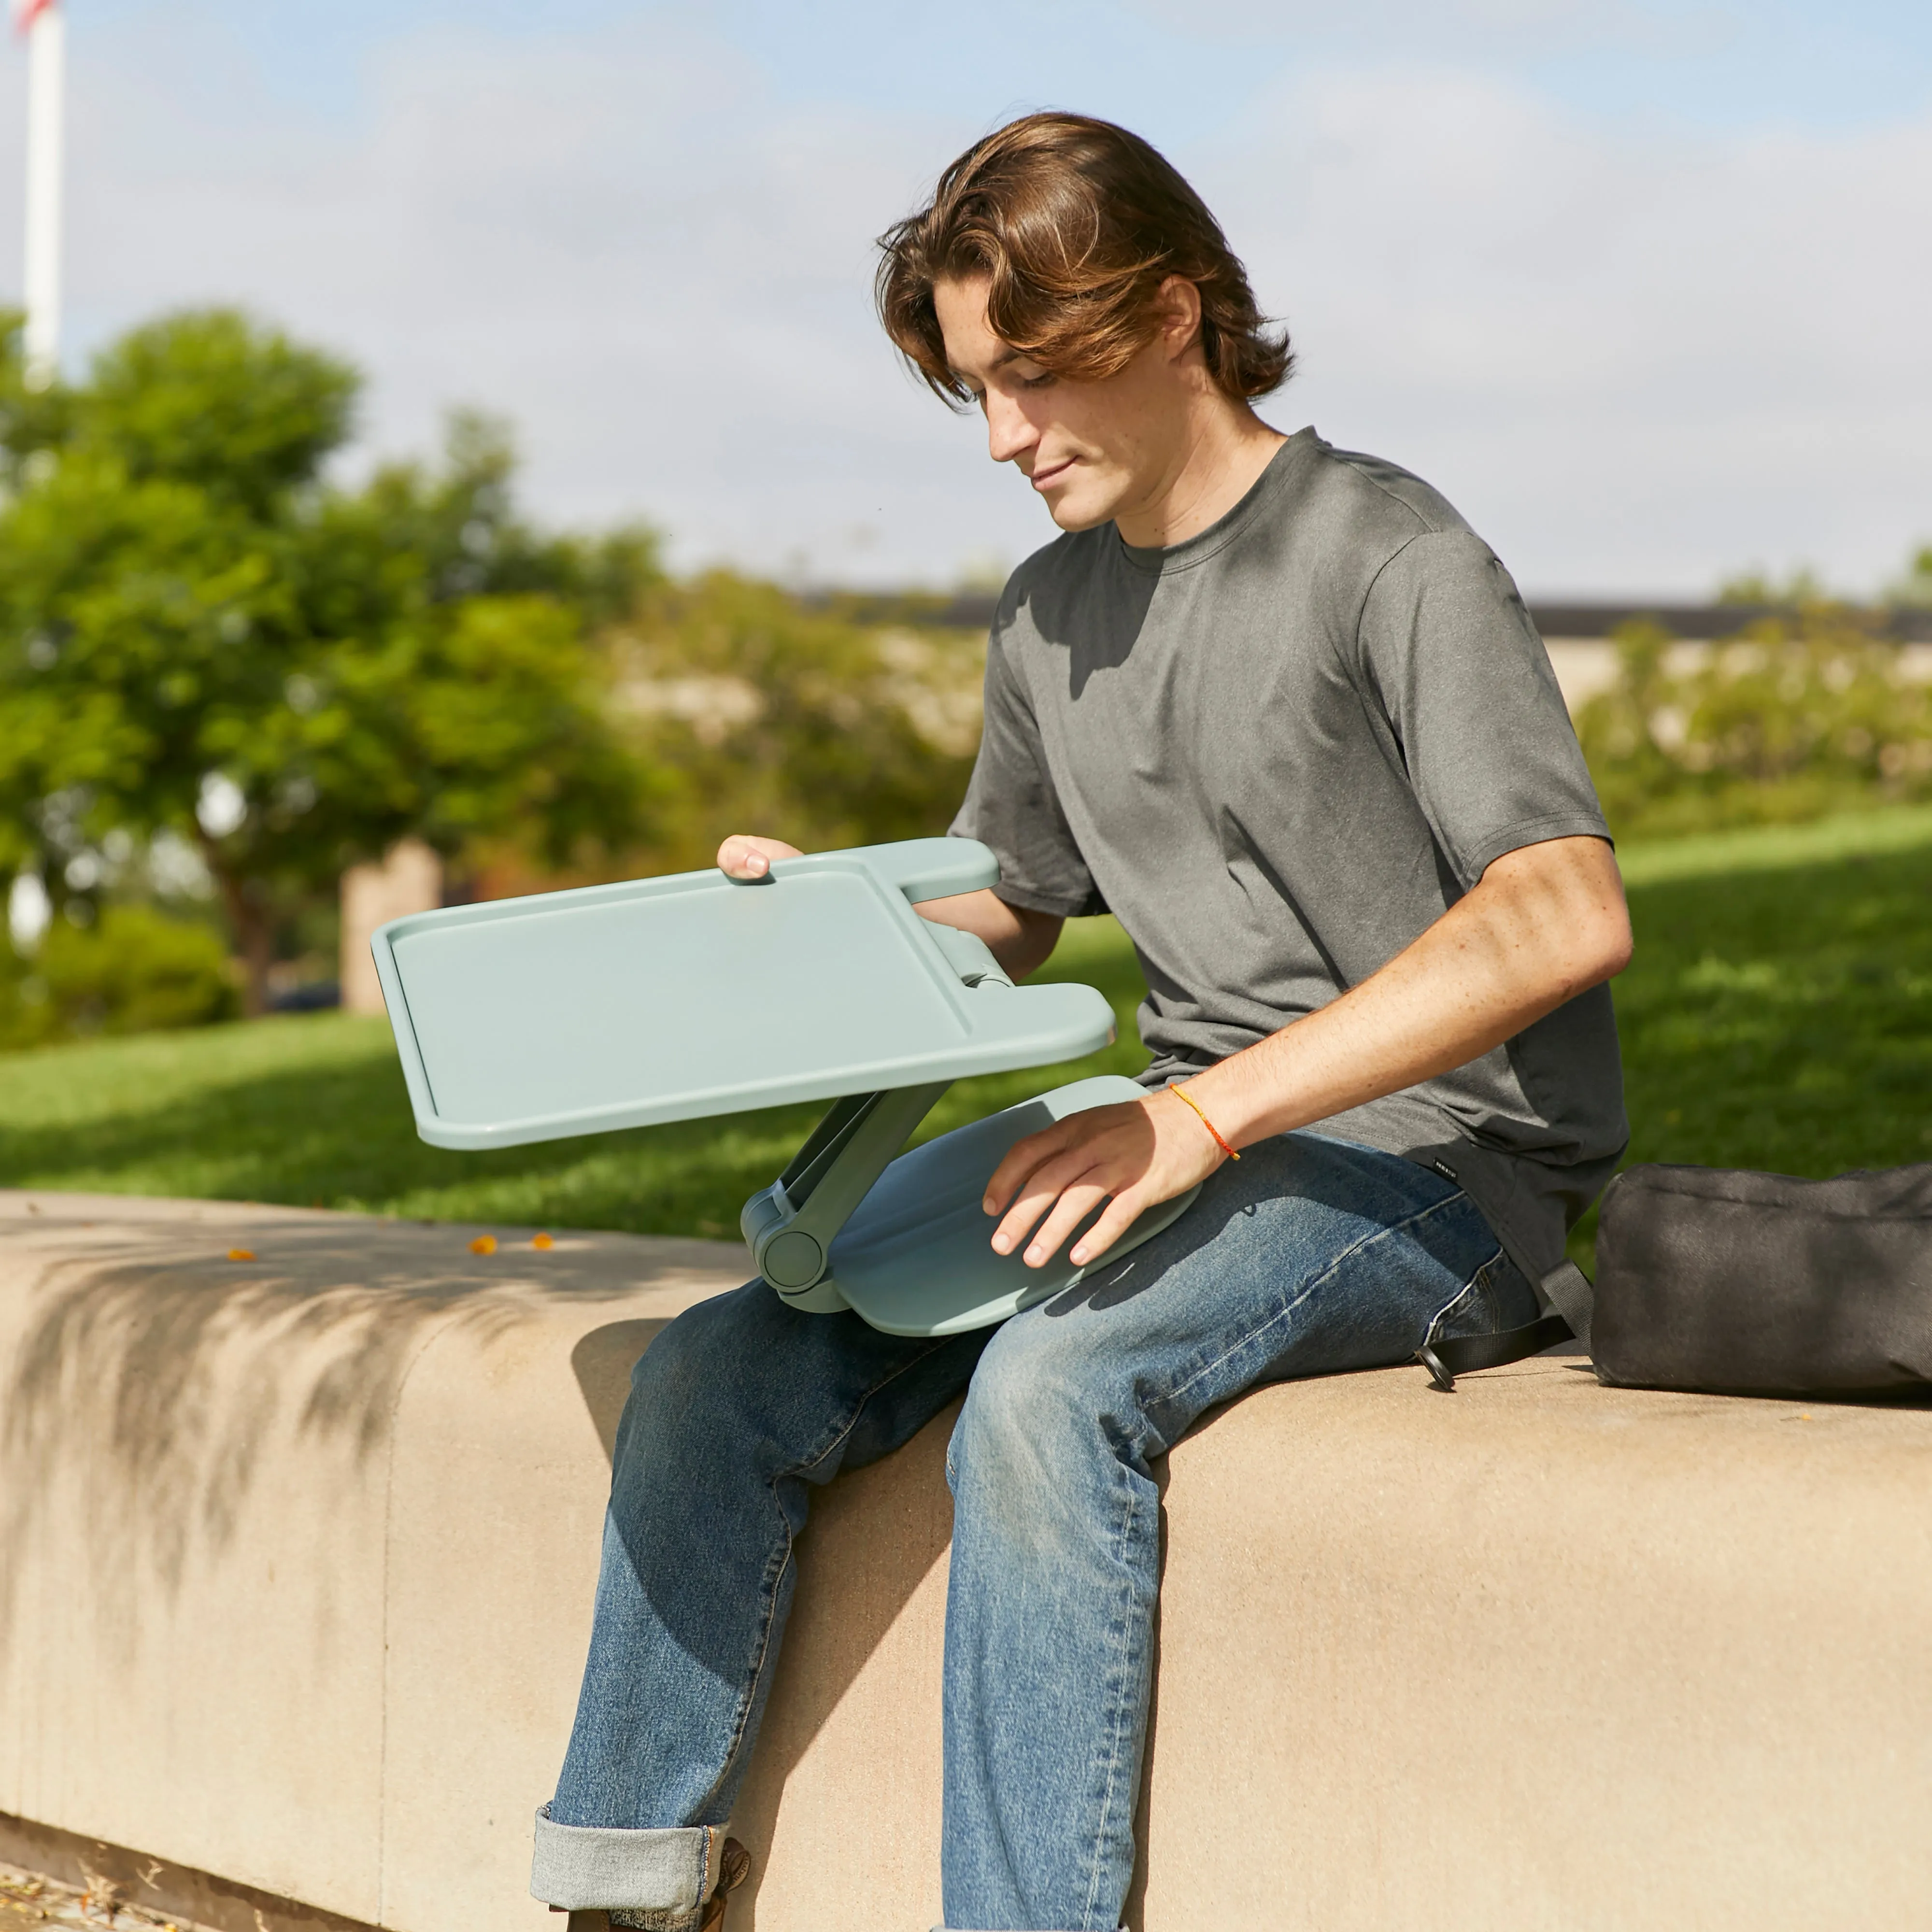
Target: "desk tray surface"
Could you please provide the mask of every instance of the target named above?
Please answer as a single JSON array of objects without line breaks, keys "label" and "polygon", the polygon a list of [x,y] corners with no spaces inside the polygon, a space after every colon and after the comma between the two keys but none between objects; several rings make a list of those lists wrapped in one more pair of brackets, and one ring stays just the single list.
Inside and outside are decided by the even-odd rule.
[{"label": "desk tray surface", "polygon": [[512,1144],[1046,1064],[1093,1051],[1112,1037],[1112,1010],[1090,987],[965,983],[911,902],[993,884],[998,866],[976,841],[934,838],[779,861],[766,880],[739,883],[712,870],[414,914],[380,927],[371,942],[421,1134],[432,1144],[464,1149]]}]

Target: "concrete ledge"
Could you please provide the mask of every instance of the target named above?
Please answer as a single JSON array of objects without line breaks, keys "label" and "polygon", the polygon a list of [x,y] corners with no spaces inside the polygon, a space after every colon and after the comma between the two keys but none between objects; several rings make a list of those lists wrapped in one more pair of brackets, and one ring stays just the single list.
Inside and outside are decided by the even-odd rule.
[{"label": "concrete ledge", "polygon": [[[1215,1926],[1370,1928],[1866,1927],[1917,1923],[1932,1886],[1931,1412],[1612,1392],[1574,1364],[1544,1359],[1432,1391],[1402,1370],[1265,1389],[1212,1416],[1171,1457],[1158,1700],[1133,1920],[1152,1932]],[[632,1361],[670,1315],[742,1278],[738,1250],[593,1234],[472,1256],[464,1228],[208,1204],[0,1194],[0,1812],[38,1829],[218,1877],[272,1927],[283,1908],[408,1932],[556,1932],[525,1892],[530,1812],[554,1781],[586,1640],[610,1445]],[[943,1417],[896,1458],[833,1485],[805,1540],[794,1625],[737,1828],[758,1852],[756,1889],[733,1928],[926,1928],[938,1918],[938,1675],[948,1522]]]}]

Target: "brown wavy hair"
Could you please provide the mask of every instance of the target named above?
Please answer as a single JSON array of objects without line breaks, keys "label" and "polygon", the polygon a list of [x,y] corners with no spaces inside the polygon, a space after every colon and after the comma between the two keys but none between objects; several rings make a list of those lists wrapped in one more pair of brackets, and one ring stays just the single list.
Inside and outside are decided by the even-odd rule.
[{"label": "brown wavy hair", "polygon": [[1280,387],[1293,367],[1287,334],[1259,310],[1243,266],[1199,196],[1157,151],[1141,137],[1106,121],[1064,112],[1036,112],[1014,121],[983,138],[944,170],[928,208],[897,223],[880,238],[874,297],[890,338],[932,391],[956,406],[970,406],[972,394],[949,368],[933,297],[938,280],[988,278],[988,322],[998,336],[1052,373],[1075,381],[1097,381],[1119,373],[1158,331],[1154,310],[1160,284],[1172,275],[1192,282],[1201,296],[1200,343],[1212,378],[1231,397],[1253,398]]}]

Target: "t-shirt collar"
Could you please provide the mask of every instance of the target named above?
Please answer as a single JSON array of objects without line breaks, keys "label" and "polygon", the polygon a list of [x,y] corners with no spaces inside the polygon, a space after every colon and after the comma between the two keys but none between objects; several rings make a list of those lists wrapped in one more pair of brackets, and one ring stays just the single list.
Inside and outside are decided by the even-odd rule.
[{"label": "t-shirt collar", "polygon": [[1130,568],[1147,575],[1160,576],[1186,569],[1207,560],[1234,538],[1256,514],[1286,488],[1306,453],[1321,446],[1321,440],[1311,425],[1291,436],[1280,446],[1250,488],[1237,503],[1208,527],[1180,543],[1165,547],[1140,547],[1130,544],[1120,535],[1117,524],[1111,526],[1120,556]]}]

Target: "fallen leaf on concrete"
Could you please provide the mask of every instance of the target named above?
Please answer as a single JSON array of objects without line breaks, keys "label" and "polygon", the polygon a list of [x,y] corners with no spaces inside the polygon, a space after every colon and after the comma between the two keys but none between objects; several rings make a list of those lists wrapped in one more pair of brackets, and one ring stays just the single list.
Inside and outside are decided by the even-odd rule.
[{"label": "fallen leaf on concrete", "polygon": [[256,1256],[254,1251],[242,1247],[232,1247],[227,1252],[226,1258],[231,1262],[251,1262],[256,1260]]},{"label": "fallen leaf on concrete", "polygon": [[470,1252],[480,1256],[488,1256],[495,1252],[498,1245],[496,1238],[492,1234],[484,1234],[474,1238],[468,1244]]},{"label": "fallen leaf on concrete", "polygon": [[553,1237],[547,1232],[540,1232],[533,1236],[530,1244],[532,1248],[541,1250],[548,1250],[555,1246]]}]

